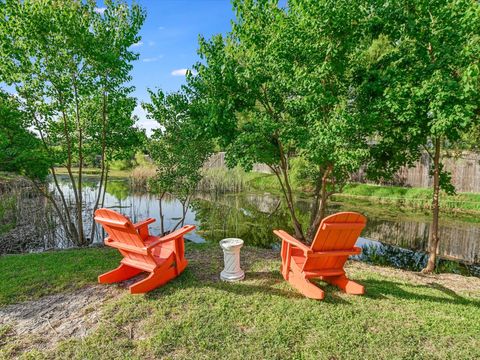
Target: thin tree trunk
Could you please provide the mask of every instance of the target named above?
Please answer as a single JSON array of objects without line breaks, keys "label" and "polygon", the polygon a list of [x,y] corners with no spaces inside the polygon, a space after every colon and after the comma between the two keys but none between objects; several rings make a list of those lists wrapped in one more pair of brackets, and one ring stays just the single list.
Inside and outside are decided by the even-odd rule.
[{"label": "thin tree trunk", "polygon": [[430,273],[434,271],[436,266],[437,254],[440,240],[438,232],[439,228],[439,204],[440,182],[440,138],[436,138],[435,141],[434,166],[433,181],[433,191],[432,208],[433,216],[432,223],[430,228],[429,245],[429,256],[426,267],[421,271],[425,273]]},{"label": "thin tree trunk", "polygon": [[165,192],[162,192],[161,196],[159,198],[159,212],[161,233],[160,236],[163,236],[165,232],[164,225],[164,219],[162,202]]},{"label": "thin tree trunk", "polygon": [[[106,94],[104,90],[102,98],[102,139],[101,162],[101,175],[100,180],[99,187],[95,203],[93,209],[93,214],[98,209],[100,201],[102,197],[102,188],[105,175],[105,163],[106,141],[106,125],[107,121],[106,116]],[[90,238],[91,243],[95,235],[96,228],[95,223],[93,223]]]},{"label": "thin tree trunk", "polygon": [[[293,197],[290,189],[290,195],[287,189],[283,182],[282,178],[280,174],[282,171],[271,166],[270,167],[276,176],[280,184],[283,193],[287,203],[287,206],[289,210],[291,219],[295,234],[295,237],[299,240],[303,241],[304,237],[301,225],[296,216],[293,200]],[[288,179],[288,175],[283,177]]]},{"label": "thin tree trunk", "polygon": [[173,232],[174,231],[181,225],[183,226],[185,220],[186,214],[188,210],[190,198],[190,195],[188,195],[182,203],[182,216],[178,223],[177,223],[171,231]]},{"label": "thin tree trunk", "polygon": [[[77,186],[72,171],[72,162],[71,139],[68,133],[68,124],[65,112],[62,108],[62,115],[64,127],[64,131],[65,139],[67,143],[67,162],[66,166],[67,170],[70,180],[75,199],[75,204],[78,210],[79,197],[77,191]],[[76,245],[79,245],[80,235],[78,231],[78,226],[75,226],[75,236],[76,236],[73,240]],[[73,227],[73,221],[70,218],[70,224],[71,222]]]},{"label": "thin tree trunk", "polygon": [[104,207],[106,191],[108,181],[109,171],[109,165],[107,162],[106,166],[106,170],[104,184],[104,188],[102,198],[101,205],[99,205],[103,208]]},{"label": "thin tree trunk", "polygon": [[81,122],[79,110],[78,93],[77,89],[76,82],[75,74],[72,74],[72,83],[74,92],[75,104],[75,111],[78,133],[78,145],[79,167],[78,172],[78,190],[77,211],[78,237],[79,245],[83,246],[87,244],[84,234],[83,215],[83,197],[82,184],[83,162],[83,127]]},{"label": "thin tree trunk", "polygon": [[321,179],[320,193],[314,206],[315,213],[312,212],[311,216],[311,220],[309,228],[307,232],[307,242],[311,243],[318,227],[321,222],[325,216],[326,210],[326,206],[329,194],[327,192],[328,178],[332,170],[332,166],[329,166],[326,170]]}]

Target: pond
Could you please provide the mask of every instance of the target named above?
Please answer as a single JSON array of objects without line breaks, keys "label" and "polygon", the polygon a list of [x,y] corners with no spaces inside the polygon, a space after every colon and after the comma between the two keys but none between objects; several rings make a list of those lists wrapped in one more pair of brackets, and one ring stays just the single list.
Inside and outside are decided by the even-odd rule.
[{"label": "pond", "polygon": [[[226,237],[238,237],[243,239],[246,245],[280,248],[279,240],[271,233],[275,229],[291,230],[290,221],[286,207],[281,196],[269,193],[243,192],[241,193],[217,195],[204,193],[196,193],[187,212],[185,223],[197,225],[197,230],[187,235],[186,239],[193,242],[217,242]],[[428,214],[410,212],[386,205],[373,205],[369,203],[349,202],[343,198],[335,199],[329,204],[328,213],[342,211],[359,211],[368,218],[367,226],[357,244],[364,249],[360,260],[383,265],[390,265],[412,270],[421,270],[427,258],[425,251],[428,243],[430,218]],[[443,216],[441,220],[440,234],[441,240],[440,249],[440,270],[480,276],[480,223],[461,219]],[[155,195],[130,191],[128,180],[122,179],[112,179],[107,188],[104,206],[123,213],[135,221],[150,217],[158,220],[149,227],[155,236],[160,233],[159,214],[159,201]],[[163,201],[164,222],[166,231],[175,226],[182,214],[182,207],[180,202],[174,198],[168,198]],[[98,179],[88,177],[85,182],[84,197],[87,207],[92,207],[98,187]],[[56,229],[57,234],[33,250],[40,251],[46,248],[58,248],[69,247],[68,243],[62,241],[61,230]],[[301,221],[307,222],[311,198],[298,199],[296,206],[299,211]],[[61,181],[61,187],[68,196],[74,196],[66,181]],[[102,243],[101,233],[98,231],[93,243]]]}]

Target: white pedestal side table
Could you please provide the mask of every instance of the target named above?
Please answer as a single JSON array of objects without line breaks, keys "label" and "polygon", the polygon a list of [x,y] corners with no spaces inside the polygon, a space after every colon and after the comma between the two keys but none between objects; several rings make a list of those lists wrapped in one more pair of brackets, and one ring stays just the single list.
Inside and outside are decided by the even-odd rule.
[{"label": "white pedestal side table", "polygon": [[220,241],[220,246],[222,247],[224,254],[224,260],[225,266],[223,270],[220,275],[221,280],[226,281],[238,281],[243,280],[245,276],[244,272],[241,268],[240,263],[240,250],[244,243],[242,239],[236,238],[227,238]]}]

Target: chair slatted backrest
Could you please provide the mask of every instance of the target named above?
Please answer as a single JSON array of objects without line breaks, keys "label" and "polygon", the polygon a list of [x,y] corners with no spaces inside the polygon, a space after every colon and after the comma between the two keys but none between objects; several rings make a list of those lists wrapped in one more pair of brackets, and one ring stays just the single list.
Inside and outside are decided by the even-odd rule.
[{"label": "chair slatted backrest", "polygon": [[[101,224],[109,236],[106,239],[108,245],[115,247],[115,243],[118,243],[140,249],[145,247],[145,244],[130,220],[123,215],[115,211],[102,208],[95,211],[95,221]],[[151,255],[145,254],[145,255],[122,248],[123,249],[117,248],[125,258],[138,262],[145,263],[153,266],[157,265],[154,259]]]},{"label": "chair slatted backrest", "polygon": [[[350,250],[354,247],[357,240],[365,226],[367,221],[366,217],[361,214],[354,212],[341,212],[327,217],[322,220],[311,246],[312,252],[323,252],[337,250]],[[303,269],[308,270],[335,269],[343,268],[348,256],[339,256],[313,257],[306,260]]]}]

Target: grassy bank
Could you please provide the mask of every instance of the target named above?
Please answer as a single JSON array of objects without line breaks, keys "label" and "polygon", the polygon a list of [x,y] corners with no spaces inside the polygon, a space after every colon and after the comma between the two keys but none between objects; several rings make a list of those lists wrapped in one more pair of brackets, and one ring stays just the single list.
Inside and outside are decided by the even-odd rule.
[{"label": "grassy bank", "polygon": [[[109,177],[120,178],[127,178],[131,176],[132,170],[130,169],[125,170],[115,169],[110,169],[109,172]],[[84,168],[83,170],[83,174],[89,176],[100,176],[101,172],[101,168]],[[59,167],[55,168],[55,170],[58,175],[68,175],[68,173],[67,168],[63,167]],[[72,172],[75,175],[79,174],[78,173],[78,169],[73,167]]]},{"label": "grassy bank", "polygon": [[[432,194],[432,190],[427,188],[420,188],[393,186],[385,186],[366,184],[349,184],[344,187],[342,192],[334,195],[333,199],[350,199],[363,200],[378,204],[390,204],[401,207],[415,209],[429,209],[431,205]],[[468,213],[480,213],[480,194],[476,193],[460,193],[452,196],[442,193],[440,203],[442,209]],[[280,192],[281,190],[274,175],[253,173],[245,174],[247,186],[255,190],[261,191]],[[294,183],[293,186],[295,191],[302,194],[307,195],[311,194],[311,189],[300,186]]]},{"label": "grassy bank", "polygon": [[[222,254],[217,246],[188,244],[186,254],[191,263],[179,278],[147,295],[131,296],[119,285],[95,285],[95,275],[112,268],[119,261],[116,252],[103,249],[73,250],[31,255],[0,257],[0,282],[9,286],[0,288],[2,303],[13,303],[30,298],[36,299],[49,293],[68,292],[77,298],[85,284],[91,293],[106,288],[114,289],[116,295],[101,302],[84,315],[95,319],[86,336],[64,336],[60,327],[54,327],[53,314],[42,314],[53,322],[52,329],[32,339],[28,333],[17,335],[14,330],[15,324],[5,324],[0,327],[0,357],[8,358],[21,355],[32,358],[99,359],[136,359],[163,358],[186,359],[296,359],[419,358],[438,359],[451,358],[464,359],[477,357],[480,344],[478,325],[480,318],[480,280],[456,275],[436,275],[428,276],[353,262],[346,269],[352,277],[366,286],[366,296],[348,296],[329,286],[323,286],[327,291],[326,300],[319,302],[303,298],[280,277],[278,255],[275,251],[247,248],[242,249],[242,265],[246,271],[246,280],[235,285],[218,281],[218,275],[222,268]],[[56,343],[38,341],[50,336],[60,338]]]}]

